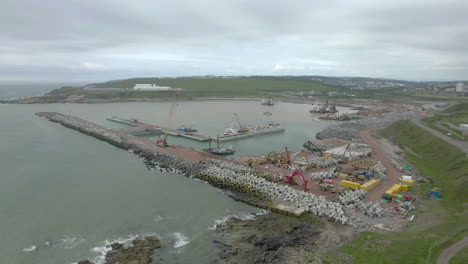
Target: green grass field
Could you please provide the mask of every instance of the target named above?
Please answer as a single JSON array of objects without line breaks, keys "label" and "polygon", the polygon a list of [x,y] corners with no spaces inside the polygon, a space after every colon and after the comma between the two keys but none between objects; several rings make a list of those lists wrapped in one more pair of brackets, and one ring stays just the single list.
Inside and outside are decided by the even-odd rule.
[{"label": "green grass field", "polygon": [[[234,77],[224,78],[220,77],[206,78],[196,78],[182,77],[180,78],[163,78],[159,79],[147,78],[141,78],[95,84],[91,84],[98,88],[125,88],[132,87],[138,83],[154,83],[161,86],[169,86],[175,88],[182,88],[181,96],[186,97],[214,97],[218,96],[223,97],[267,97],[269,93],[273,93],[283,91],[308,91],[312,90],[319,91],[328,91],[332,87],[314,82],[298,81],[283,79],[273,79],[250,77]],[[157,95],[161,92],[151,92],[151,94]],[[129,96],[135,96],[132,92]]]},{"label": "green grass field", "polygon": [[[441,250],[464,236],[468,233],[467,212],[467,196],[466,187],[468,183],[468,158],[463,152],[420,128],[409,121],[399,121],[382,131],[381,135],[385,137],[393,137],[400,144],[408,147],[418,155],[416,156],[406,152],[407,158],[412,164],[420,170],[422,174],[434,180],[434,185],[424,184],[418,185],[415,190],[420,193],[423,198],[418,200],[415,215],[415,220],[408,225],[402,232],[372,232],[364,233],[352,243],[343,248],[344,253],[352,255],[354,263],[426,263],[428,256],[430,257],[430,263],[435,263],[436,257]],[[441,188],[443,200],[434,200],[426,198],[425,193],[433,187]]]}]

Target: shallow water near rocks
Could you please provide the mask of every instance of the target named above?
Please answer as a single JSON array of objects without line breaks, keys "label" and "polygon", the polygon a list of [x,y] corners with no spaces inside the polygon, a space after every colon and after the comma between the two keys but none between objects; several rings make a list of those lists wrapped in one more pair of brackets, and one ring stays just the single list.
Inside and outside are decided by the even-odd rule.
[{"label": "shallow water near rocks", "polygon": [[[133,117],[145,122],[167,126],[170,103],[116,103],[109,104],[0,105],[0,168],[0,263],[72,263],[84,259],[98,260],[107,242],[127,240],[137,235],[154,234],[161,239],[162,247],[156,254],[155,259],[162,259],[161,263],[209,263],[216,259],[218,253],[212,242],[216,235],[213,231],[213,226],[230,216],[246,216],[261,210],[233,200],[208,184],[176,174],[146,169],[141,159],[133,154],[33,115],[39,111],[53,111],[77,116],[110,127],[123,127],[118,124],[105,120],[105,116],[114,115],[128,118]],[[212,135],[221,134],[226,126],[235,121],[232,112],[237,112],[243,123],[254,125],[278,120],[286,129],[285,133],[252,138],[226,143],[235,147],[238,155],[247,154],[265,154],[271,151],[279,151],[284,145],[299,148],[305,140],[330,123],[314,120],[317,116],[308,114],[308,105],[280,103],[272,107],[261,106],[258,102],[232,101],[193,101],[178,103],[171,126],[192,125],[202,133]],[[170,137],[170,144],[184,144],[197,148],[205,148],[206,144]],[[273,116],[264,116],[263,111],[271,111]]]}]

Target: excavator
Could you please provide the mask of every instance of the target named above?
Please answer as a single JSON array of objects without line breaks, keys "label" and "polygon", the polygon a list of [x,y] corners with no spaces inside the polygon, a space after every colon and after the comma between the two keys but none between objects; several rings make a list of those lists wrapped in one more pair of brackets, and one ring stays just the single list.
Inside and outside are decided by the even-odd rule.
[{"label": "excavator", "polygon": [[303,188],[304,192],[307,192],[308,189],[307,184],[308,186],[308,181],[306,177],[304,176],[302,172],[298,170],[294,170],[291,174],[284,175],[283,178],[284,182],[291,184],[295,184],[294,177],[297,176],[301,177],[303,181]]}]

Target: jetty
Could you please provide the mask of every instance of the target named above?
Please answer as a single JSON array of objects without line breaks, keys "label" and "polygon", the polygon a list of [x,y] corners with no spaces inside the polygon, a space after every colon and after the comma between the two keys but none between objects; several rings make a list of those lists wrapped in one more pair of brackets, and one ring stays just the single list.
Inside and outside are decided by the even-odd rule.
[{"label": "jetty", "polygon": [[[137,136],[169,134],[169,135],[178,137],[182,137],[198,141],[205,142],[210,140],[210,138],[216,138],[208,136],[190,132],[185,132],[178,130],[151,124],[145,123],[133,118],[128,119],[115,116],[110,116],[106,118],[107,120],[123,124],[130,126],[130,128],[118,129],[117,131],[128,134]],[[226,136],[220,136],[218,141],[222,142],[246,138],[261,135],[285,132],[285,129],[280,127],[270,127],[272,128],[257,129],[253,129],[249,130],[249,132]]]},{"label": "jetty", "polygon": [[[178,145],[173,145],[166,147],[159,146],[152,141],[135,136],[118,129],[111,129],[77,117],[53,112],[37,112],[36,115],[43,117],[52,122],[58,123],[66,127],[108,143],[137,155],[145,160],[145,164],[157,168],[179,173],[189,177],[197,178],[207,182],[216,187],[223,189],[228,189],[237,193],[235,199],[257,207],[290,216],[299,216],[307,212],[302,208],[298,208],[286,199],[288,193],[303,195],[305,194],[287,186],[275,183],[280,180],[281,176],[271,174],[265,170],[254,170],[244,166],[242,171],[238,171],[240,164],[233,161],[191,148]],[[274,190],[284,198],[272,199],[271,194]],[[131,123],[139,124],[138,120]],[[266,189],[266,185],[271,186]]]}]

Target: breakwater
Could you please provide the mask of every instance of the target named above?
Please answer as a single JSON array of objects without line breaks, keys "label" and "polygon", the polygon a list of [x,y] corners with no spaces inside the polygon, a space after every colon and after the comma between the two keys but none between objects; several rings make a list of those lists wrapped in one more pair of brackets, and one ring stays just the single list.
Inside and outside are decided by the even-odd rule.
[{"label": "breakwater", "polygon": [[288,215],[300,215],[304,213],[312,213],[343,224],[352,224],[352,220],[347,214],[343,204],[327,200],[323,197],[293,189],[290,186],[278,183],[281,177],[234,163],[225,159],[203,152],[194,149],[181,146],[159,147],[153,142],[107,128],[91,122],[75,117],[52,112],[40,112],[36,115],[44,117],[51,121],[94,137],[120,148],[125,149],[143,158],[147,166],[176,172],[192,178],[200,179],[222,189],[227,189],[240,194],[241,200],[255,206]]}]

